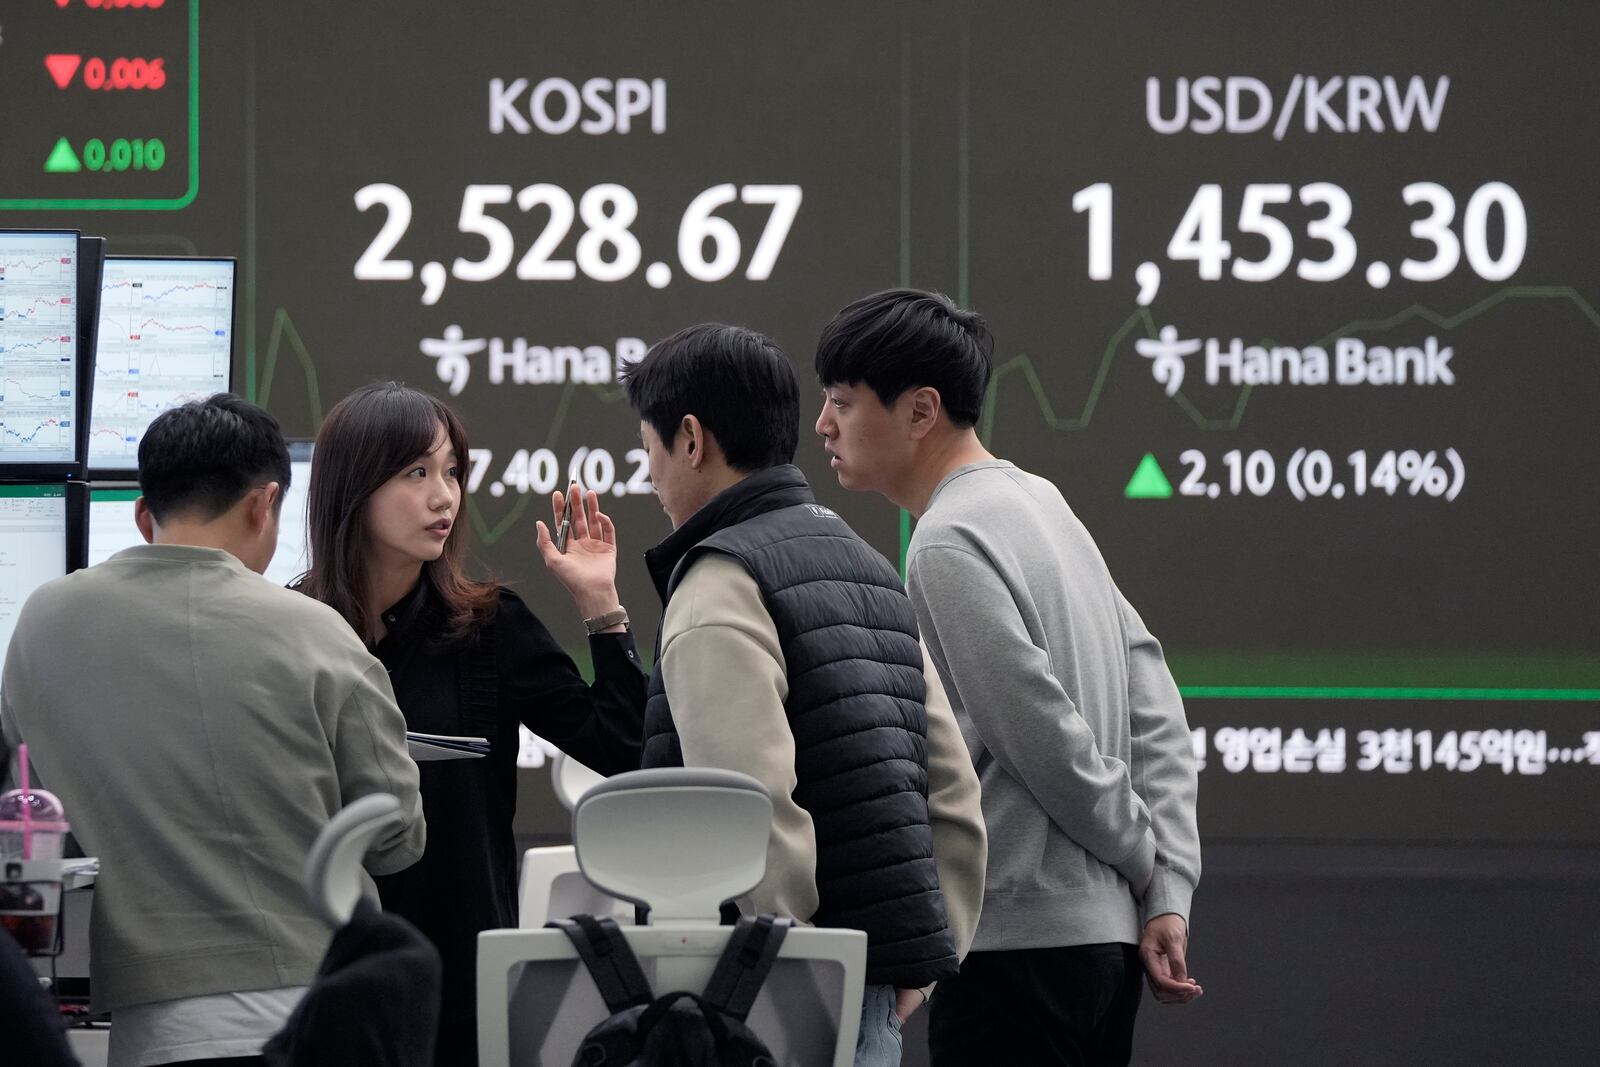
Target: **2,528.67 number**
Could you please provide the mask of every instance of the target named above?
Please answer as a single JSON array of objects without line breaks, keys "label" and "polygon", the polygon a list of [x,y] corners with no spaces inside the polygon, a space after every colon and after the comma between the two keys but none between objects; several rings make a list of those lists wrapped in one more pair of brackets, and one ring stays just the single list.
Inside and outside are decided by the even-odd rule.
[{"label": "2,528.67 number", "polygon": [[[573,280],[580,273],[599,282],[616,282],[631,276],[643,259],[643,249],[630,228],[639,215],[638,199],[627,187],[611,183],[598,184],[585,191],[576,202],[567,190],[549,183],[535,183],[515,192],[514,203],[524,213],[541,207],[550,213],[545,226],[514,268],[521,280]],[[744,272],[746,279],[762,282],[771,275],[803,199],[799,185],[736,185],[727,182],[704,190],[692,200],[681,217],[675,246],[680,267],[693,279],[712,283],[731,276],[743,256],[739,229],[714,213],[734,203],[769,206],[771,210]],[[466,186],[457,225],[460,232],[483,238],[488,247],[482,259],[454,258],[449,274],[462,282],[484,282],[500,277],[512,264],[516,243],[509,225],[487,212],[491,207],[513,203],[512,186],[483,184]],[[396,185],[375,182],[355,192],[354,204],[362,212],[380,204],[389,212],[383,226],[354,266],[354,277],[364,280],[406,280],[414,277],[413,261],[388,258],[403,238],[412,217],[411,198]],[[552,259],[577,219],[584,225],[571,259]],[[426,266],[422,280],[429,282]]]}]

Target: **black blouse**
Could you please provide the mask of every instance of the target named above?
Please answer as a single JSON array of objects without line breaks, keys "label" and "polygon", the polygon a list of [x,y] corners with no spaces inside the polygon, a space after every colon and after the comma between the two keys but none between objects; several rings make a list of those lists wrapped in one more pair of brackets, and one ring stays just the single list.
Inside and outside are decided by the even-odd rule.
[{"label": "black blouse", "polygon": [[425,578],[406,598],[382,614],[388,634],[372,651],[385,665],[408,729],[419,732],[486,737],[492,749],[484,758],[419,763],[427,840],[424,856],[406,871],[376,879],[384,908],[412,922],[437,946],[443,959],[444,1023],[469,1017],[475,1012],[476,942],[479,931],[517,925],[517,857],[512,833],[520,723],[592,769],[608,775],[638,768],[647,682],[631,632],[590,637],[596,682],[589,686],[552,635],[517,595],[501,587],[495,617],[468,640],[448,641],[440,602]]}]

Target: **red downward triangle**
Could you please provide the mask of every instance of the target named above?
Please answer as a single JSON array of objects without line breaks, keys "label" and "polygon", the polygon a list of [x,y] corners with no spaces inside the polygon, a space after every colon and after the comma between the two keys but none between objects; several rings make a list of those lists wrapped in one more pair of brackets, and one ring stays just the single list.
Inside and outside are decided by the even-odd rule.
[{"label": "red downward triangle", "polygon": [[58,88],[65,89],[71,81],[81,62],[81,56],[76,54],[50,54],[45,56],[44,61]]}]

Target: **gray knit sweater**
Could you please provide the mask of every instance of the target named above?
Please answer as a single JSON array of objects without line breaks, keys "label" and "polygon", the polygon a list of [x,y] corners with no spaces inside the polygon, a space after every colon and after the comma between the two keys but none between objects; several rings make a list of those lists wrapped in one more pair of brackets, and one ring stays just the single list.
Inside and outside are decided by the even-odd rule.
[{"label": "gray knit sweater", "polygon": [[907,583],[927,647],[943,680],[979,774],[989,846],[984,902],[973,950],[995,950],[1138,941],[1143,919],[1173,912],[1187,919],[1201,867],[1195,812],[1197,773],[1181,699],[1155,640],[1117,589],[1092,538],[1053,485],[1002,460],[960,467],[940,482],[910,542]]}]

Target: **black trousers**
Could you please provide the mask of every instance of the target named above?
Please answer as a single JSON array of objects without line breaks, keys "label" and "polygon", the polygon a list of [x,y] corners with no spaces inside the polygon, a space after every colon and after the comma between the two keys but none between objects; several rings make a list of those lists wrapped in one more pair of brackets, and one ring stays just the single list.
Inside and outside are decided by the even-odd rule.
[{"label": "black trousers", "polygon": [[1136,946],[1114,943],[1079,946],[968,953],[957,978],[944,980],[937,986],[930,1005],[929,1040],[932,1067],[993,1067],[1000,1064],[1034,1067],[1129,1064],[1143,974]]}]

